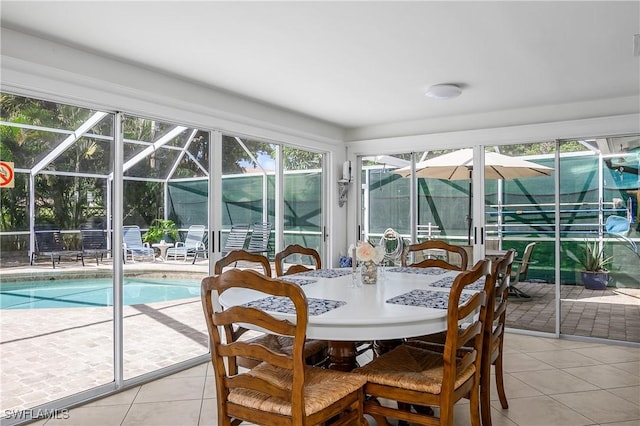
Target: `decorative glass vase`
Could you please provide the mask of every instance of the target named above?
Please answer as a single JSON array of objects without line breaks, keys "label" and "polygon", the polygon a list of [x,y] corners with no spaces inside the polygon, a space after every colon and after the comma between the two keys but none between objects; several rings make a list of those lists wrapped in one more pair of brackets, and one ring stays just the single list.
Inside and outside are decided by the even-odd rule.
[{"label": "decorative glass vase", "polygon": [[362,264],[361,275],[361,279],[363,284],[376,284],[377,280],[377,264],[372,261],[364,261]]}]

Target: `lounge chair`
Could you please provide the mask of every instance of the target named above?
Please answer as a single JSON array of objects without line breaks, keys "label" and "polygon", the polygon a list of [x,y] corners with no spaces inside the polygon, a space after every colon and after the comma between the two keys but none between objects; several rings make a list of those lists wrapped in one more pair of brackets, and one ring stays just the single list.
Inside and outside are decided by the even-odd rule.
[{"label": "lounge chair", "polygon": [[222,251],[223,256],[227,253],[231,251],[244,249],[245,241],[250,228],[248,224],[237,224],[232,226],[225,243],[225,245]]},{"label": "lounge chair", "polygon": [[126,264],[127,253],[130,254],[132,263],[135,263],[135,256],[141,256],[155,258],[154,252],[153,248],[149,247],[148,243],[143,243],[140,228],[136,225],[131,226],[124,226],[123,228],[124,260]]},{"label": "lounge chair", "polygon": [[82,262],[83,267],[84,265],[83,252],[75,250],[67,250],[64,246],[60,229],[44,229],[35,231],[35,250],[31,254],[30,265],[32,265],[38,256],[46,256],[50,258],[52,263],[52,266],[55,270],[55,261],[57,257],[58,265],[62,257],[75,257],[76,263],[79,258]]},{"label": "lounge chair", "polygon": [[272,224],[268,222],[262,223],[254,223],[252,226],[252,231],[247,249],[245,251],[252,253],[267,253],[269,250],[269,240],[270,240]]},{"label": "lounge chair", "polygon": [[107,245],[107,240],[105,230],[102,228],[95,228],[88,225],[82,225],[81,228],[82,250],[83,256],[89,255],[96,258],[96,264],[99,265],[99,260],[103,260],[105,254],[109,254],[110,250]]},{"label": "lounge chair", "polygon": [[205,225],[191,225],[189,228],[184,242],[177,242],[175,246],[166,250],[166,260],[173,256],[174,260],[177,260],[178,256],[183,256],[185,261],[187,260],[187,256],[191,254],[197,257],[197,253],[203,253],[206,257],[206,248],[202,240],[203,240],[205,233]]},{"label": "lounge chair", "polygon": [[605,223],[605,229],[608,234],[623,240],[629,244],[634,252],[638,254],[637,244],[632,240],[628,236],[630,229],[630,221],[625,217],[612,215],[608,217]]}]

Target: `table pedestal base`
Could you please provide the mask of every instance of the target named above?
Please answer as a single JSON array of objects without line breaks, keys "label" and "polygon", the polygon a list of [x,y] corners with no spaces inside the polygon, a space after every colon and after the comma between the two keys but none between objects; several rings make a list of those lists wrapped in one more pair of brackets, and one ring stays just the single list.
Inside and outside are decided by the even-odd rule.
[{"label": "table pedestal base", "polygon": [[327,368],[340,371],[350,371],[358,367],[356,359],[356,347],[355,342],[345,341],[328,341],[328,353],[329,362]]},{"label": "table pedestal base", "polygon": [[375,340],[373,344],[373,349],[376,355],[379,356],[393,349],[399,345],[404,341],[401,339],[393,339],[391,340]]},{"label": "table pedestal base", "polygon": [[[350,371],[358,367],[357,359],[357,351],[356,342],[344,341],[328,341],[328,351],[327,349],[328,361],[327,368],[340,371]],[[395,339],[391,340],[374,341],[373,348],[376,356],[378,356],[394,348],[403,342],[401,339]]]}]

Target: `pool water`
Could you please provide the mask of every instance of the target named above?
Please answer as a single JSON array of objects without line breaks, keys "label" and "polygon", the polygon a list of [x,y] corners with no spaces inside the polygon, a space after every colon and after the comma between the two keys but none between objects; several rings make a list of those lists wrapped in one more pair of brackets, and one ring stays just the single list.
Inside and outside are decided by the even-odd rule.
[{"label": "pool water", "polygon": [[[86,307],[101,307],[113,305],[113,288],[112,279],[59,280],[25,282],[0,285],[0,309],[28,309],[51,308]],[[125,305],[144,304],[156,302],[196,297],[200,297],[200,281],[193,280],[125,278],[123,288],[123,300]]]}]

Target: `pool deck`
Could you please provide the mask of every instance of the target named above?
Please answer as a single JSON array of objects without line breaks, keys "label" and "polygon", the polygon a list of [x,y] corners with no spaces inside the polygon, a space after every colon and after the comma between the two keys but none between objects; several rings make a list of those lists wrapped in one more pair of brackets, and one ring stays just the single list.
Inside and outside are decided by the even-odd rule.
[{"label": "pool deck", "polygon": [[[0,351],[1,381],[0,398],[3,410],[27,408],[113,381],[113,307],[90,307],[81,309],[75,308],[19,310],[0,311]],[[172,301],[124,306],[124,378],[128,379],[207,353],[207,333],[199,297]],[[640,290],[611,288],[602,291],[586,290],[580,286],[561,286],[562,334],[595,337],[640,343]],[[509,301],[507,323],[508,328],[552,332],[555,326],[555,286],[548,284],[524,282],[519,286],[533,297],[527,302]],[[111,276],[113,265],[87,262],[85,268],[72,262],[64,262],[54,270],[49,263],[13,268],[0,268],[0,282],[40,279]],[[202,278],[208,274],[208,262],[200,259],[195,265],[179,261],[125,264],[125,275]]]}]

